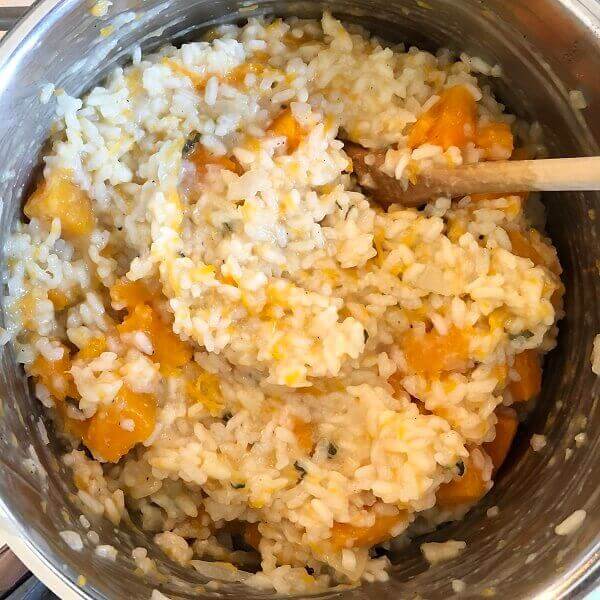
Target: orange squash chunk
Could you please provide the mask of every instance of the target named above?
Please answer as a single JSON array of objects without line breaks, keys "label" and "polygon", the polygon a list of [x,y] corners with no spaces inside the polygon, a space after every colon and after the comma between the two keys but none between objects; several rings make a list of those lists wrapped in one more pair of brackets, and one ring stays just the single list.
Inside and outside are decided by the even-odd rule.
[{"label": "orange squash chunk", "polygon": [[475,144],[484,151],[484,157],[491,160],[509,159],[513,153],[514,147],[513,135],[510,126],[505,123],[490,123],[490,124],[480,127],[477,132],[475,140]]},{"label": "orange squash chunk", "polygon": [[154,316],[152,328],[151,337],[154,349],[154,358],[163,367],[170,369],[174,369],[185,365],[192,359],[192,351],[190,346],[179,338],[173,331],[170,326],[163,321],[158,316]]},{"label": "orange squash chunk", "polygon": [[474,503],[484,496],[487,490],[487,486],[483,478],[481,470],[476,467],[471,459],[467,458],[464,462],[464,474],[460,477],[440,486],[436,494],[437,504],[443,508],[448,508],[468,503]]},{"label": "orange squash chunk", "polygon": [[116,328],[120,334],[142,331],[150,336],[152,331],[154,316],[154,312],[152,308],[144,303],[133,307],[133,309]]},{"label": "orange squash chunk", "polygon": [[186,388],[188,395],[188,402],[201,404],[207,409],[211,416],[216,417],[222,414],[224,409],[223,398],[221,391],[219,379],[216,375],[208,372],[203,371],[198,374],[195,380],[187,383]]},{"label": "orange squash chunk", "polygon": [[37,291],[33,290],[29,290],[21,299],[18,305],[20,317],[25,328],[34,328],[35,324],[37,301]]},{"label": "orange squash chunk", "polygon": [[70,372],[71,362],[68,351],[65,347],[62,359],[50,361],[39,355],[29,369],[30,375],[37,377],[42,384],[48,389],[55,402],[55,408],[59,416],[64,431],[76,437],[81,438],[87,429],[88,421],[83,421],[71,418],[68,414],[68,405],[66,401],[67,397],[78,398],[79,394]]},{"label": "orange squash chunk", "polygon": [[[115,463],[137,444],[146,440],[154,430],[156,418],[156,404],[152,395],[135,393],[125,386],[122,386],[112,404],[101,408],[91,419],[89,425],[83,437],[83,441],[96,458]],[[125,420],[131,420],[135,424],[132,431],[122,428],[121,423]]]},{"label": "orange squash chunk", "polygon": [[529,192],[515,192],[509,194],[505,193],[501,194],[499,193],[478,193],[468,194],[472,202],[477,202],[489,200],[494,200],[505,197],[510,196],[516,196],[520,197],[522,202],[526,201]]},{"label": "orange squash chunk", "polygon": [[135,281],[131,281],[125,278],[120,278],[110,289],[110,295],[112,302],[120,307],[122,306],[128,309],[132,309],[139,304],[151,303],[153,296],[144,282],[140,280]]},{"label": "orange squash chunk", "polygon": [[185,66],[170,58],[167,57],[163,58],[162,63],[170,68],[174,72],[189,78],[194,86],[199,90],[203,90],[212,74],[207,75],[198,73],[187,68]]},{"label": "orange squash chunk", "polygon": [[[554,273],[558,275],[562,272],[558,259],[555,254],[550,259],[546,258],[537,250],[536,245],[544,247],[545,243],[540,233],[534,229],[530,229],[525,233],[514,230],[506,230],[511,242],[512,253],[518,256],[529,259],[536,265],[544,266]],[[561,288],[560,282],[557,282]]]},{"label": "orange squash chunk", "polygon": [[294,419],[294,421],[292,429],[300,447],[305,453],[310,453],[313,447],[313,433],[311,424],[299,419]]},{"label": "orange squash chunk", "polygon": [[401,340],[401,345],[407,360],[409,371],[428,377],[436,376],[445,371],[458,370],[464,369],[469,355],[469,342],[468,337],[464,331],[453,326],[446,335],[442,335],[434,329],[422,335],[417,334],[413,329],[404,334]]},{"label": "orange squash chunk", "polygon": [[169,324],[165,323],[151,307],[145,304],[141,304],[134,307],[132,312],[116,327],[120,334],[142,331],[148,335],[152,342],[154,350],[152,360],[159,363],[161,367],[170,370],[183,366],[191,360],[192,354],[191,347],[180,339],[172,330]]},{"label": "orange squash chunk", "polygon": [[39,354],[29,369],[30,375],[39,378],[40,382],[46,387],[54,399],[59,401],[63,401],[68,397],[76,397],[78,394],[73,380],[69,371],[71,367],[71,362],[67,348],[63,346],[63,357],[54,361],[50,361]]},{"label": "orange squash chunk", "polygon": [[503,197],[503,194],[493,193],[473,193],[468,195],[473,202],[478,202],[482,201],[495,200]]},{"label": "orange squash chunk", "polygon": [[75,304],[80,294],[79,288],[74,287],[64,290],[52,289],[48,291],[48,298],[53,304],[56,311],[63,310]]},{"label": "orange squash chunk", "polygon": [[333,547],[339,550],[344,548],[355,547],[369,547],[383,542],[391,537],[391,530],[402,521],[404,514],[398,514],[394,515],[378,515],[373,525],[369,527],[363,527],[355,526],[349,523],[344,523],[334,522],[331,533],[331,543]]},{"label": "orange squash chunk", "polygon": [[89,339],[85,346],[77,353],[76,358],[85,360],[90,361],[99,356],[106,350],[107,346],[106,339],[102,336],[97,336]]},{"label": "orange squash chunk", "polygon": [[475,99],[465,86],[454,86],[443,91],[439,100],[414,123],[409,133],[408,144],[409,148],[415,148],[426,143],[434,144],[446,149],[452,146],[461,147],[474,139],[476,131],[476,119],[477,107]]},{"label": "orange squash chunk", "polygon": [[495,427],[495,437],[493,441],[483,444],[484,450],[490,457],[494,466],[494,471],[497,471],[503,463],[509,451],[517,430],[518,422],[516,411],[508,407],[499,406],[496,410],[496,415],[498,420]]},{"label": "orange squash chunk", "polygon": [[402,379],[404,375],[401,371],[397,370],[388,378],[388,384],[392,386],[394,394],[402,394],[404,390],[402,383]]},{"label": "orange squash chunk", "polygon": [[520,377],[520,381],[511,381],[509,387],[512,397],[515,402],[525,402],[538,395],[541,389],[542,371],[538,355],[535,350],[526,350],[516,355],[513,367]]},{"label": "orange squash chunk", "polygon": [[87,194],[71,181],[67,171],[54,172],[47,180],[40,183],[35,191],[29,198],[24,208],[25,215],[29,218],[37,218],[43,220],[51,220],[58,217],[61,221],[61,232],[67,237],[75,237],[89,235],[94,227],[95,220],[91,202]]},{"label": "orange squash chunk", "polygon": [[262,75],[267,67],[263,62],[250,62],[239,65],[229,72],[225,80],[228,83],[234,86],[238,87],[243,85],[246,77],[249,74],[254,74],[258,76]]},{"label": "orange squash chunk", "polygon": [[513,255],[514,254],[521,257],[530,259],[535,265],[543,264],[543,259],[539,253],[532,244],[528,237],[519,231],[515,230],[506,230],[511,243]]},{"label": "orange squash chunk", "polygon": [[241,172],[239,164],[233,160],[225,156],[217,156],[209,152],[201,143],[196,143],[192,152],[188,155],[188,159],[196,166],[197,175],[201,176],[206,173],[208,165],[212,165],[219,166],[227,170],[240,174]]},{"label": "orange squash chunk", "polygon": [[302,131],[300,125],[293,116],[290,109],[285,109],[275,118],[268,129],[273,135],[286,137],[288,150],[292,153],[298,146],[302,139]]}]

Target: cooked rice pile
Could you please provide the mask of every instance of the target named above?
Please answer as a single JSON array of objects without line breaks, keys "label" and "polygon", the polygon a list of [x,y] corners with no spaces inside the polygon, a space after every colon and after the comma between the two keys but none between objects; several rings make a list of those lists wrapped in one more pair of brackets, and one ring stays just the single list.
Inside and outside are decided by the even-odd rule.
[{"label": "cooked rice pile", "polygon": [[[76,449],[65,455],[85,511],[119,523],[128,511],[171,559],[206,574],[285,592],[322,589],[338,582],[385,580],[388,559],[372,549],[407,530],[460,517],[492,487],[492,475],[507,453],[518,422],[511,403],[528,401],[539,392],[542,354],[554,347],[562,294],[556,250],[524,218],[525,195],[435,198],[423,210],[377,207],[356,187],[340,136],[370,147],[389,147],[384,168],[408,185],[425,166],[510,158],[518,136],[521,156],[535,151],[525,127],[516,123],[472,72],[482,60],[387,46],[325,15],[321,22],[292,20],[222,27],[207,41],[165,48],[117,71],[82,101],[57,93],[59,125],[45,163],[44,180],[25,205],[26,216],[7,246],[9,334],[40,399]],[[205,560],[232,562],[255,573],[211,566]],[[138,564],[151,564],[144,550],[137,549]],[[77,447],[81,440],[96,460]]]}]

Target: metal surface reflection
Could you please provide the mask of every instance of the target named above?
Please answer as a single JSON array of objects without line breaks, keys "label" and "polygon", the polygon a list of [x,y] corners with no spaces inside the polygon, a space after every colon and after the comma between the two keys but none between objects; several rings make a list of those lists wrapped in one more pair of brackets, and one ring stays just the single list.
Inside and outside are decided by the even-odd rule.
[{"label": "metal surface reflection", "polygon": [[[51,122],[53,106],[39,104],[40,86],[49,81],[77,96],[106,75],[113,66],[127,62],[132,44],[153,48],[172,38],[180,41],[217,22],[247,18],[251,14],[317,16],[326,8],[345,20],[357,22],[390,40],[407,40],[428,48],[451,46],[502,65],[506,77],[495,85],[497,94],[517,114],[542,123],[552,157],[600,154],[600,113],[594,108],[578,113],[569,104],[568,89],[581,88],[593,108],[600,103],[600,4],[592,0],[488,0],[407,0],[257,1],[254,8],[236,0],[114,1],[109,17],[133,9],[139,17],[103,39],[86,2],[78,0],[41,0],[0,46],[0,185],[2,237],[12,225],[34,175]],[[462,521],[427,537],[433,540],[466,539],[468,548],[457,560],[427,569],[415,544],[394,558],[396,565],[390,582],[363,586],[340,595],[346,600],[423,597],[431,599],[449,597],[454,577],[468,583],[464,598],[493,594],[500,598],[577,597],[593,586],[598,573],[598,550],[600,542],[600,489],[595,461],[600,443],[599,381],[591,372],[589,359],[594,335],[600,331],[599,220],[590,218],[600,209],[600,195],[575,193],[544,197],[548,212],[548,231],[559,251],[565,274],[567,316],[560,324],[559,346],[546,364],[543,394],[492,493]],[[145,536],[133,526],[115,532],[108,522],[92,523],[103,543],[113,543],[120,551],[117,563],[107,563],[95,556],[89,543],[81,553],[70,551],[57,534],[64,529],[82,530],[67,474],[57,460],[58,441],[43,445],[35,421],[43,417],[40,405],[31,396],[10,347],[1,348],[0,501],[7,527],[19,532],[31,549],[75,590],[79,575],[86,577],[83,592],[89,598],[149,598],[154,586],[172,598],[211,597],[199,576],[183,570],[156,552],[165,580],[154,584],[134,574],[130,549],[144,544]],[[578,508],[588,511],[585,526],[572,539],[554,536],[553,527]],[[565,461],[565,449],[574,447],[573,438],[581,429],[581,417],[586,417],[588,442]],[[528,433],[545,433],[549,442],[542,453],[529,452]],[[225,586],[219,592],[229,598],[261,596],[256,592]],[[485,510],[495,504],[501,508],[497,518],[486,519]]]}]

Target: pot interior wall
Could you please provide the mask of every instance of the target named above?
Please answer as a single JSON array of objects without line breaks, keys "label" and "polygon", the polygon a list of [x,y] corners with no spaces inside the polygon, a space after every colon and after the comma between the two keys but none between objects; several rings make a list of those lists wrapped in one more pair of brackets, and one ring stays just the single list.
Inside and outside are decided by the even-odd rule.
[{"label": "pot interior wall", "polygon": [[[33,26],[33,33],[16,48],[17,33],[5,42],[0,64],[4,71],[0,86],[0,114],[11,116],[0,124],[1,196],[4,202],[1,218],[3,236],[13,224],[39,161],[55,107],[38,102],[40,86],[48,80],[78,96],[128,57],[135,42],[151,49],[171,39],[182,41],[216,22],[241,20],[256,14],[318,16],[325,8],[346,21],[356,22],[392,41],[404,40],[428,49],[446,46],[471,53],[503,66],[505,79],[490,82],[501,99],[519,116],[542,122],[551,156],[598,155],[600,123],[588,110],[578,114],[569,106],[567,89],[581,88],[593,106],[600,101],[597,67],[600,56],[600,43],[581,24],[592,16],[577,2],[501,0],[493,1],[457,0],[337,0],[330,2],[267,1],[253,4],[230,1],[147,1],[117,0],[101,24],[89,14],[87,5],[69,0],[56,4],[51,14]],[[598,194],[545,195],[549,233],[558,247],[566,288],[566,316],[560,324],[559,346],[548,358],[541,400],[529,421],[520,428],[519,439],[492,492],[462,522],[442,528],[426,540],[458,539],[467,541],[467,549],[459,558],[428,570],[415,543],[397,555],[391,581],[344,592],[345,599],[414,597],[443,598],[451,594],[450,581],[455,578],[467,582],[466,598],[495,593],[499,597],[528,597],[544,590],[552,597],[575,593],[584,569],[592,577],[593,550],[600,530],[600,493],[593,467],[600,425],[597,404],[600,387],[589,366],[593,336],[600,331],[598,222],[592,218],[600,205]],[[144,544],[144,535],[132,526],[116,533],[106,521],[92,524],[104,543],[114,544],[120,551],[116,564],[95,557],[89,544],[80,554],[69,550],[56,533],[67,528],[82,532],[69,478],[57,462],[57,441],[44,447],[35,424],[42,415],[39,403],[33,399],[9,346],[2,349],[0,443],[2,469],[0,495],[13,527],[23,531],[34,548],[74,583],[80,574],[86,577],[85,591],[93,598],[148,597],[157,584],[168,597],[203,597],[202,580],[154,552],[166,577],[161,584],[150,583],[132,573],[131,548]],[[573,538],[558,538],[552,528],[576,509],[587,509],[586,526]],[[112,36],[103,39],[96,32],[116,15],[130,10],[138,12],[140,18],[119,28]],[[546,434],[549,442],[542,452],[532,453],[528,440],[532,432]],[[227,598],[250,597],[248,591],[225,586],[219,592]],[[21,32],[54,2],[47,0],[26,19]],[[586,429],[588,443],[576,449],[573,436]],[[501,509],[498,518],[486,519],[485,510],[495,504]],[[579,19],[565,7],[580,7]],[[573,448],[572,458],[565,460],[565,449]]]}]

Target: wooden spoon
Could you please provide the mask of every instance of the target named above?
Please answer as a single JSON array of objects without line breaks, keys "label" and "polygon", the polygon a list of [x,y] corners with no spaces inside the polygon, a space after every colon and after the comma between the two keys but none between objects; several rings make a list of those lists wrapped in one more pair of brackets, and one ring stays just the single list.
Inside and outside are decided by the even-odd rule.
[{"label": "wooden spoon", "polygon": [[567,158],[513,161],[492,161],[454,167],[436,167],[420,173],[417,182],[405,190],[400,181],[384,173],[379,168],[385,160],[385,150],[370,150],[353,143],[345,142],[344,149],[353,161],[353,167],[360,183],[382,206],[395,203],[410,207],[420,206],[433,197],[443,196],[452,198],[477,193],[511,193],[535,191],[600,190],[600,157]]}]

